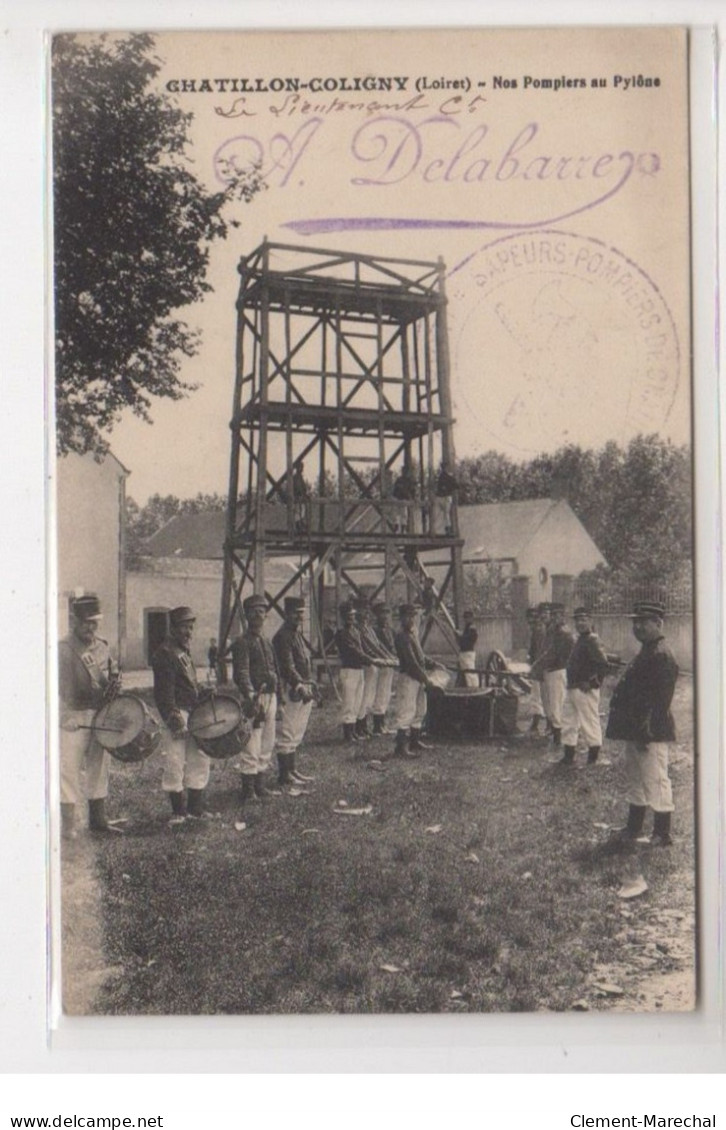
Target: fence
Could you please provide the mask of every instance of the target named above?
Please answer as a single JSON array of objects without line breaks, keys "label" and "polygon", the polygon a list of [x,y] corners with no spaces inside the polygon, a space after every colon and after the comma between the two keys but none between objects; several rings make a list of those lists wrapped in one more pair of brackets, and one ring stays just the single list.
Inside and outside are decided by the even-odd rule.
[{"label": "fence", "polygon": [[664,604],[667,615],[691,613],[693,608],[693,594],[690,580],[666,585],[642,583],[629,585],[615,584],[606,580],[601,581],[590,578],[584,580],[575,579],[573,589],[573,600],[575,604],[583,604],[596,613],[603,614],[630,613],[635,603],[642,601],[656,601]]}]

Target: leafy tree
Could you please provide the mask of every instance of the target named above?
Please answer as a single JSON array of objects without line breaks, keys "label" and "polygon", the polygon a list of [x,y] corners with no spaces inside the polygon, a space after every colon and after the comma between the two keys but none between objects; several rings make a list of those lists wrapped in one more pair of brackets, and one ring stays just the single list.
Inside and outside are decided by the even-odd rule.
[{"label": "leafy tree", "polygon": [[250,201],[262,186],[259,170],[252,169],[230,181],[224,191],[209,193],[195,176],[186,153],[191,115],[183,112],[154,86],[161,64],[154,52],[154,39],[146,34],[81,38],[65,33],[52,39],[52,82],[57,441],[59,452],[104,451],[108,446],[102,435],[127,407],[147,420],[152,396],[179,399],[193,388],[180,379],[181,361],[197,352],[198,336],[174,312],[199,300],[211,288],[205,279],[211,242],[228,234],[223,207],[233,200]]}]

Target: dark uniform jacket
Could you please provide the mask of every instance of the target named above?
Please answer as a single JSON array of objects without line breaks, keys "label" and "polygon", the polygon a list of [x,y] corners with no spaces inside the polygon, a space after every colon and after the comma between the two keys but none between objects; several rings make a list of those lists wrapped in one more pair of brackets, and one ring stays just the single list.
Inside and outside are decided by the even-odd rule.
[{"label": "dark uniform jacket", "polygon": [[376,636],[384,651],[391,655],[395,656],[395,635],[390,625],[377,623],[374,628]]},{"label": "dark uniform jacket", "polygon": [[461,652],[470,652],[475,650],[478,639],[478,631],[472,626],[468,626],[457,636],[458,645]]},{"label": "dark uniform jacket", "polygon": [[552,626],[547,629],[542,656],[542,664],[545,671],[550,672],[565,669],[574,644],[574,636],[563,626]]},{"label": "dark uniform jacket", "polygon": [[[98,635],[90,646],[84,644],[72,633],[59,643],[59,694],[62,707],[68,710],[98,709],[103,703],[105,690],[109,683],[108,668],[110,655],[107,642]],[[116,667],[112,663],[112,674],[116,673]]]},{"label": "dark uniform jacket", "polygon": [[371,665],[371,660],[364,650],[359,630],[356,626],[351,625],[342,627],[337,631],[335,639],[342,668],[360,669]]},{"label": "dark uniform jacket", "polygon": [[247,632],[236,639],[232,645],[233,680],[248,702],[259,692],[266,693],[274,693],[281,699],[281,681],[275,651],[271,643],[266,637]]},{"label": "dark uniform jacket", "polygon": [[363,651],[372,661],[377,661],[385,660],[390,658],[380,641],[373,624],[367,623],[359,627],[359,632]]},{"label": "dark uniform jacket", "polygon": [[312,665],[309,650],[301,631],[284,623],[273,638],[273,645],[281,680],[285,687],[293,691],[302,683],[308,683],[312,681]]},{"label": "dark uniform jacket", "polygon": [[183,729],[183,720],[178,711],[190,711],[198,704],[199,692],[195,669],[189,650],[183,647],[171,638],[167,638],[157,650],[152,659],[154,678],[154,696],[156,705],[163,720],[174,730]]},{"label": "dark uniform jacket", "polygon": [[670,708],[678,675],[678,664],[662,636],[656,640],[643,643],[637,656],[629,664],[613,692],[606,735],[610,739],[632,741],[641,743],[674,741],[676,736],[674,721]]},{"label": "dark uniform jacket", "polygon": [[593,631],[578,635],[566,666],[568,687],[583,690],[597,689],[601,686],[607,672],[608,664],[607,658],[597,635]]},{"label": "dark uniform jacket", "polygon": [[395,645],[398,658],[400,672],[419,682],[424,683],[428,678],[427,671],[435,667],[435,663],[426,656],[415,632],[402,629],[395,635]]}]

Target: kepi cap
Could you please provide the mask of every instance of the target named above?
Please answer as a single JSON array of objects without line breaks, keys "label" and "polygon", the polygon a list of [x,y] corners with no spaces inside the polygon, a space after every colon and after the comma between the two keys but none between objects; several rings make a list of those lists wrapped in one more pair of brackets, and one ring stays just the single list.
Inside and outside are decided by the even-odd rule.
[{"label": "kepi cap", "polygon": [[169,611],[169,622],[171,626],[176,626],[185,623],[193,622],[197,619],[191,608],[187,606],[179,606]]},{"label": "kepi cap", "polygon": [[100,610],[100,602],[97,596],[91,594],[74,599],[71,604],[71,610],[73,615],[80,620],[96,620],[102,618]]},{"label": "kepi cap", "polygon": [[591,616],[591,609],[583,605],[576,607],[573,611],[573,617],[584,616]]},{"label": "kepi cap", "polygon": [[632,619],[640,618],[649,619],[665,619],[665,605],[660,601],[641,601],[634,604],[633,611],[628,617]]},{"label": "kepi cap", "polygon": [[403,603],[399,606],[398,613],[400,617],[401,617],[421,610],[422,606],[418,603]]},{"label": "kepi cap", "polygon": [[258,609],[268,610],[268,604],[266,598],[260,594],[254,594],[247,597],[243,602],[243,609],[245,613]]},{"label": "kepi cap", "polygon": [[305,598],[301,597],[289,596],[284,598],[284,612],[291,612],[304,611],[306,606]]}]

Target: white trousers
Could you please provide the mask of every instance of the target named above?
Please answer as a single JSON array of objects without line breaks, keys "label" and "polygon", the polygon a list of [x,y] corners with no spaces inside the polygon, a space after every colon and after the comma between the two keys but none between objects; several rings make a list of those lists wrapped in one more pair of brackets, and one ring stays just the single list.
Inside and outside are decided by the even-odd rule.
[{"label": "white trousers", "polygon": [[668,773],[669,743],[650,742],[645,750],[639,750],[634,742],[625,742],[626,799],[629,804],[637,806],[649,806],[656,812],[672,812],[674,808],[671,783]]},{"label": "white trousers", "polygon": [[378,674],[376,692],[372,708],[373,715],[385,715],[389,707],[392,693],[393,680],[394,674],[394,668],[390,667],[378,668]]},{"label": "white trousers", "polygon": [[271,767],[276,734],[276,722],[277,700],[276,694],[261,696],[260,700],[265,710],[265,715],[261,725],[253,729],[248,743],[240,755],[240,767],[243,774],[255,774],[266,771]]},{"label": "white trousers", "polygon": [[282,718],[277,727],[277,752],[284,755],[294,753],[303,740],[309,720],[313,705],[312,701],[308,702],[296,701],[288,701],[284,704]]},{"label": "white trousers", "polygon": [[355,723],[358,718],[364,690],[364,669],[341,668],[340,677],[342,696],[341,712],[343,724]]},{"label": "white trousers", "polygon": [[545,717],[546,713],[544,708],[542,692],[543,684],[538,680],[532,680],[531,684],[530,699],[532,716],[538,718]]},{"label": "white trousers", "polygon": [[365,719],[372,709],[376,694],[379,674],[380,669],[374,666],[369,666],[363,670],[363,692],[358,712],[358,719]]},{"label": "white trousers", "polygon": [[566,691],[566,673],[565,668],[545,673],[544,684],[546,690],[547,716],[554,729],[562,729],[563,724],[562,715]]},{"label": "white trousers", "polygon": [[[168,792],[179,792],[186,788],[203,789],[207,786],[210,773],[210,758],[198,746],[193,736],[189,732],[177,737],[168,728],[164,726],[162,757],[163,755],[162,790]],[[182,711],[186,725],[187,715]]]},{"label": "white trousers", "polygon": [[574,688],[567,688],[563,711],[562,743],[566,745],[576,746],[580,732],[589,748],[602,746],[602,731],[599,714],[600,692],[598,688],[585,691]]},{"label": "white trousers", "polygon": [[426,689],[424,685],[416,680],[400,672],[397,685],[395,720],[394,725],[397,730],[407,730],[411,728],[421,728],[426,712],[427,704]]},{"label": "white trousers", "polygon": [[[60,795],[61,803],[77,804],[85,797],[90,800],[106,798],[108,791],[108,786],[110,755],[98,743],[87,728],[73,731],[60,729]],[[90,726],[95,713],[92,709],[66,712],[68,718],[74,719],[78,725]]]},{"label": "white trousers", "polygon": [[460,670],[465,672],[465,686],[475,688],[479,687],[479,678],[477,673],[471,669],[476,667],[476,651],[468,651],[464,652],[460,652],[458,658],[458,666]]}]

